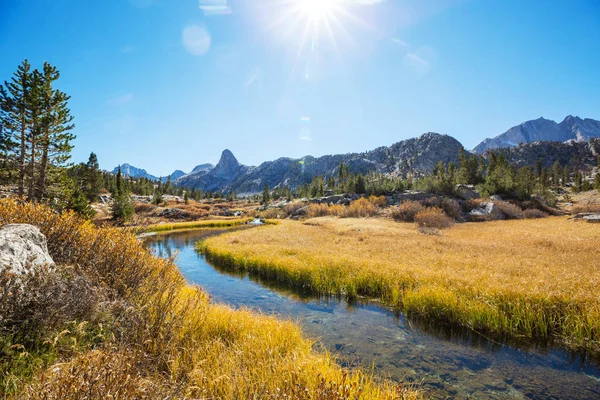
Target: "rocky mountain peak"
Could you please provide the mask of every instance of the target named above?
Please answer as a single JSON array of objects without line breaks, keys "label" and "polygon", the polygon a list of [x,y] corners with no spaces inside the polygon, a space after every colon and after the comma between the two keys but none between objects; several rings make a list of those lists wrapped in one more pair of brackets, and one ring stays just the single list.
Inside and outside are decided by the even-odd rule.
[{"label": "rocky mountain peak", "polygon": [[231,151],[226,148],[222,153],[221,157],[217,165],[214,169],[215,175],[220,176],[230,176],[234,175],[238,172],[240,165],[239,163]]}]

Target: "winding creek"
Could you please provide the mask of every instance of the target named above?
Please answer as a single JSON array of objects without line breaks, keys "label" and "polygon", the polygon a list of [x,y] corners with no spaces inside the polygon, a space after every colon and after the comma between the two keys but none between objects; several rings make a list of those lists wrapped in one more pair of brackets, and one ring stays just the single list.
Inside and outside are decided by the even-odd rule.
[{"label": "winding creek", "polygon": [[399,381],[421,383],[428,396],[435,398],[535,399],[600,399],[600,370],[596,362],[588,360],[583,356],[544,346],[511,346],[499,343],[473,333],[422,324],[372,304],[355,306],[336,299],[326,299],[308,296],[261,281],[253,277],[233,275],[209,264],[195,249],[195,244],[204,238],[232,230],[232,229],[188,231],[145,237],[146,244],[164,258],[177,253],[176,262],[188,280],[203,287],[217,301],[235,307],[246,307],[297,321],[309,337],[317,338],[320,345],[335,353],[344,365],[360,365],[366,368],[373,367],[376,373]]}]

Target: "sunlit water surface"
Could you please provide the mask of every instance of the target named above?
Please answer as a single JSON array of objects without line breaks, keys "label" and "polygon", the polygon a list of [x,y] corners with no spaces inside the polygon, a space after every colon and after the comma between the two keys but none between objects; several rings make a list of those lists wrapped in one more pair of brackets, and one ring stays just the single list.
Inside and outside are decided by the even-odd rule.
[{"label": "sunlit water surface", "polygon": [[176,262],[188,280],[203,287],[216,301],[235,307],[246,307],[297,321],[308,336],[318,339],[318,343],[336,354],[344,365],[360,365],[366,368],[374,368],[376,373],[399,381],[420,383],[432,398],[538,399],[600,399],[600,371],[596,363],[579,354],[574,354],[540,345],[510,345],[500,343],[471,332],[432,325],[423,324],[373,304],[351,305],[337,299],[326,299],[303,295],[253,277],[234,275],[209,264],[195,249],[195,244],[206,237],[223,233],[229,230],[197,230],[145,237],[146,243],[162,257],[176,256]]}]

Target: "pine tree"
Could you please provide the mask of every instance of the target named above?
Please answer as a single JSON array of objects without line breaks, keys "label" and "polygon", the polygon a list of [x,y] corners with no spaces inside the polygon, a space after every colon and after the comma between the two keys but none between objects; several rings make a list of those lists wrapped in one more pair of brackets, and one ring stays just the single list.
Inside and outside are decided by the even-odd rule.
[{"label": "pine tree", "polygon": [[269,189],[268,184],[265,183],[263,190],[262,201],[265,205],[269,203],[270,199],[270,193]]},{"label": "pine tree", "polygon": [[19,167],[18,190],[18,195],[23,197],[24,193],[26,170],[27,135],[31,124],[30,116],[28,112],[32,76],[31,67],[27,60],[24,60],[18,67],[10,82],[5,81],[4,86],[0,85],[0,108],[2,112],[0,115],[0,123],[10,139],[11,144],[16,139],[18,146],[16,150]]},{"label": "pine tree", "polygon": [[47,168],[49,163],[56,165],[61,165],[70,158],[70,153],[73,147],[70,142],[75,139],[75,135],[71,131],[75,128],[72,123],[73,118],[68,107],[68,100],[71,98],[63,92],[53,88],[53,82],[60,78],[60,74],[56,67],[52,66],[46,62],[43,67],[43,74],[40,75],[40,82],[41,86],[39,89],[40,101],[40,115],[39,142],[41,157],[39,168],[39,174],[36,193],[36,199],[41,200],[45,193],[46,185]]},{"label": "pine tree", "polygon": [[567,165],[563,168],[562,175],[562,186],[566,186],[569,182],[570,174],[570,170],[568,166]]},{"label": "pine tree", "polygon": [[358,194],[362,194],[366,193],[366,187],[365,180],[362,174],[359,174],[356,179],[356,193]]},{"label": "pine tree", "polygon": [[596,173],[594,180],[594,188],[600,191],[600,171]]},{"label": "pine tree", "polygon": [[127,222],[133,215],[135,211],[134,206],[129,193],[126,188],[122,175],[120,166],[119,166],[116,178],[115,191],[114,189],[113,198],[112,211],[113,219],[123,222]]},{"label": "pine tree", "polygon": [[86,196],[89,201],[94,201],[100,192],[102,185],[102,173],[100,172],[98,160],[96,155],[93,151],[89,157],[86,167],[85,185],[86,191]]}]

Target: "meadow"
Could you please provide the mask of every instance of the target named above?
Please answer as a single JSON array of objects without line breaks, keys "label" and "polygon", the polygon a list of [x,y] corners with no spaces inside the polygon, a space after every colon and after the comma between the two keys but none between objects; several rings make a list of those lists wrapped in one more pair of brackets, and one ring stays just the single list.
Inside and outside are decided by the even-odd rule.
[{"label": "meadow", "polygon": [[329,354],[315,352],[312,341],[303,337],[299,328],[294,323],[244,310],[235,310],[223,305],[214,304],[200,288],[187,284],[172,260],[159,258],[148,252],[130,231],[113,228],[99,228],[69,212],[58,214],[46,206],[0,199],[0,224],[25,223],[37,226],[47,236],[49,252],[59,266],[56,272],[40,270],[18,282],[3,272],[0,277],[0,397],[26,399],[78,399],[101,398],[137,399],[173,398],[248,399],[419,399],[422,394],[413,388],[375,378],[368,372],[343,369]]},{"label": "meadow", "polygon": [[276,226],[268,226],[209,238],[198,246],[210,259],[221,267],[256,274],[283,284],[319,294],[341,296],[351,299],[365,298],[381,300],[384,304],[402,309],[409,314],[444,323],[456,324],[479,331],[515,338],[552,339],[569,348],[600,352],[600,300],[596,294],[600,283],[600,230],[597,225],[574,222],[564,217],[457,224],[452,228],[433,235],[419,234],[416,224],[400,223],[385,218],[343,219],[321,216],[301,222],[285,220]]},{"label": "meadow", "polygon": [[163,223],[150,225],[144,230],[147,232],[163,232],[177,230],[179,230],[209,228],[217,228],[232,227],[246,224],[248,222],[253,220],[253,218],[238,218],[234,219],[215,219],[186,222]]}]

